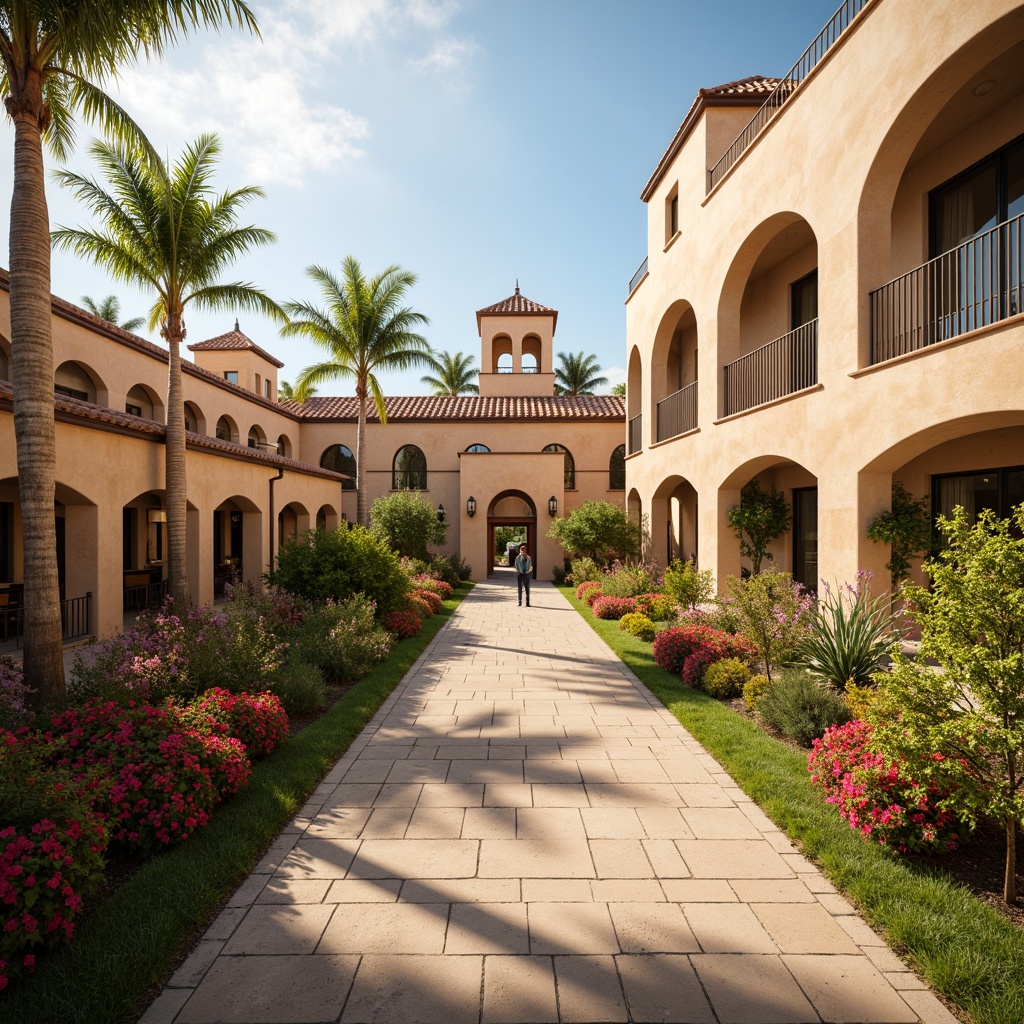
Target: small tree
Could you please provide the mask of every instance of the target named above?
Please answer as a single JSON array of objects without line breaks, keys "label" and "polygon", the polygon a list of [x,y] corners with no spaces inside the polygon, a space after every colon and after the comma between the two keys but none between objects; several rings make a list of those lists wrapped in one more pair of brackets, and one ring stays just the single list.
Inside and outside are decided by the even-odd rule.
[{"label": "small tree", "polygon": [[684,563],[676,558],[664,572],[664,584],[666,592],[679,604],[688,609],[693,609],[698,605],[710,600],[714,593],[714,576],[711,570],[698,570],[693,561],[689,560]]},{"label": "small tree", "polygon": [[641,547],[642,531],[640,524],[631,521],[623,508],[602,500],[586,501],[563,518],[555,519],[549,531],[548,536],[559,540],[570,557],[587,556],[598,562],[607,562],[615,558],[632,558],[638,555]]},{"label": "small tree", "polygon": [[380,496],[373,501],[370,512],[371,531],[400,555],[425,560],[429,560],[428,545],[440,546],[445,543],[448,524],[440,521],[436,509],[417,491],[400,491],[393,494]]},{"label": "small tree", "polygon": [[908,577],[912,559],[923,557],[931,547],[933,530],[930,503],[927,498],[916,499],[904,487],[899,480],[892,484],[891,509],[880,513],[869,526],[867,535],[869,540],[890,545],[891,556],[885,567],[890,571],[893,590],[897,589],[900,582]]},{"label": "small tree", "polygon": [[[987,509],[972,526],[962,508],[957,508],[952,519],[940,517],[937,524],[949,546],[923,567],[931,579],[931,589],[905,583],[901,591],[921,629],[920,661],[914,664],[897,655],[895,669],[881,680],[883,698],[870,715],[880,749],[915,766],[922,789],[931,783],[947,794],[940,804],[971,823],[984,816],[1004,823],[1006,836],[1004,898],[1009,903],[1016,901],[1016,829],[1024,817],[1024,538],[1024,507],[1016,507],[1010,520],[1001,520]],[[924,658],[936,659],[943,671],[934,672],[922,664]]]},{"label": "small tree", "polygon": [[768,678],[772,679],[772,665],[780,666],[788,662],[807,633],[810,613],[813,606],[813,596],[784,572],[763,572],[746,579],[728,577],[727,587],[740,618],[739,633],[755,646]]},{"label": "small tree", "polygon": [[751,560],[753,575],[760,573],[763,559],[773,561],[773,557],[767,549],[770,543],[791,529],[792,521],[791,511],[784,493],[773,488],[768,492],[762,490],[756,477],[742,490],[740,504],[729,510],[728,517],[729,525],[734,529],[740,541],[741,554]]},{"label": "small tree", "polygon": [[626,382],[620,382],[612,387],[611,394],[614,396],[625,398],[626,396]]}]

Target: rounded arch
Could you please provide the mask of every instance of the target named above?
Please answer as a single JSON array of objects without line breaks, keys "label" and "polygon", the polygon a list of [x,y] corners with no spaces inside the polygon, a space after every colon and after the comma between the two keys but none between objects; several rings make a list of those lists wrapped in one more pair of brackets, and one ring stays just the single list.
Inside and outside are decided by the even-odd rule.
[{"label": "rounded arch", "polygon": [[203,435],[207,434],[207,426],[205,416],[199,406],[195,403],[191,401],[185,401],[184,406],[185,429],[190,432]]},{"label": "rounded arch", "polygon": [[626,482],[626,466],[625,462],[626,450],[625,444],[619,444],[612,452],[609,461],[609,475],[608,490],[625,490]]},{"label": "rounded arch", "polygon": [[225,584],[240,580],[258,579],[263,571],[264,565],[269,559],[262,542],[263,532],[262,512],[252,499],[240,494],[232,494],[217,505],[213,512],[213,587],[215,595],[224,593]]},{"label": "rounded arch", "polygon": [[54,382],[54,392],[66,397],[103,405],[107,404],[108,391],[101,377],[93,368],[78,360],[68,360],[60,364],[55,371]]},{"label": "rounded arch", "polygon": [[315,528],[318,530],[329,530],[336,529],[338,525],[339,514],[333,505],[325,504],[318,509],[315,520]]},{"label": "rounded arch", "polygon": [[238,427],[234,420],[226,414],[219,417],[216,424],[215,431],[215,437],[220,440],[235,443],[239,443],[239,432]]},{"label": "rounded arch", "polygon": [[311,516],[305,505],[298,501],[291,501],[282,507],[277,517],[277,525],[278,535],[277,539],[278,547],[296,540],[307,532],[311,527]]},{"label": "rounded arch", "polygon": [[[631,421],[641,413],[643,374],[643,364],[639,346],[634,345],[630,353],[628,366],[627,377],[626,411],[627,419]],[[630,453],[635,450],[631,448]]]},{"label": "rounded arch", "polygon": [[265,450],[267,446],[267,437],[265,432],[257,423],[250,427],[247,437],[247,446],[254,449]]},{"label": "rounded arch", "polygon": [[531,517],[535,519],[537,514],[536,505],[531,496],[522,490],[512,488],[504,490],[496,494],[489,503],[487,513],[489,517],[504,517],[508,518],[521,517]]},{"label": "rounded arch", "polygon": [[392,474],[392,490],[427,490],[427,462],[425,454],[416,444],[406,444],[397,450],[393,459]]},{"label": "rounded arch", "polygon": [[465,450],[466,453],[490,453],[491,449],[487,445],[480,443],[475,443],[468,446]]},{"label": "rounded arch", "polygon": [[4,335],[0,334],[0,380],[11,381],[11,346],[9,341]]},{"label": "rounded arch", "polygon": [[355,490],[356,484],[357,463],[352,451],[345,444],[337,443],[329,446],[322,454],[319,461],[320,467],[335,472],[346,475],[351,478],[344,481],[342,485],[342,490]]},{"label": "rounded arch", "polygon": [[696,425],[696,390],[683,396],[683,389],[697,382],[698,336],[696,314],[690,302],[682,298],[672,303],[664,313],[657,329],[651,355],[650,372],[651,387],[650,410],[654,441],[661,441],[693,429]]},{"label": "rounded arch", "polygon": [[132,386],[126,394],[125,409],[127,413],[158,422],[164,422],[164,406],[159,394],[152,388],[147,385],[139,383]]},{"label": "rounded arch", "polygon": [[698,546],[698,494],[691,481],[678,473],[665,478],[654,491],[650,503],[650,529],[652,553],[659,563],[668,565],[674,559],[697,560]]},{"label": "rounded arch", "polygon": [[276,450],[278,455],[287,458],[292,458],[293,448],[292,442],[286,434],[282,433],[278,437],[276,444]]},{"label": "rounded arch", "polygon": [[542,345],[540,337],[535,334],[527,334],[522,340],[522,373],[541,373]]},{"label": "rounded arch", "polygon": [[492,373],[513,373],[513,345],[511,337],[507,334],[498,334],[491,340],[492,362]]},{"label": "rounded arch", "polygon": [[552,443],[545,446],[541,452],[560,452],[564,453],[564,490],[576,490],[575,463],[573,455],[567,447],[558,443]]}]

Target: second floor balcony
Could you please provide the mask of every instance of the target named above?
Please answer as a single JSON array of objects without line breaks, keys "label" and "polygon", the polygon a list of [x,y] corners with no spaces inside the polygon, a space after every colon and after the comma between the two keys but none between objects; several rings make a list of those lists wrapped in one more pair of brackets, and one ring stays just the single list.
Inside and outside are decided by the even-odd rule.
[{"label": "second floor balcony", "polygon": [[697,382],[693,382],[657,403],[656,441],[660,442],[696,429],[697,423]]},{"label": "second floor balcony", "polygon": [[627,454],[632,455],[642,450],[642,415],[638,415],[628,420],[628,435]]},{"label": "second floor balcony", "polygon": [[768,403],[813,386],[817,383],[817,349],[818,321],[816,318],[785,335],[742,356],[724,367],[724,415],[728,416]]}]

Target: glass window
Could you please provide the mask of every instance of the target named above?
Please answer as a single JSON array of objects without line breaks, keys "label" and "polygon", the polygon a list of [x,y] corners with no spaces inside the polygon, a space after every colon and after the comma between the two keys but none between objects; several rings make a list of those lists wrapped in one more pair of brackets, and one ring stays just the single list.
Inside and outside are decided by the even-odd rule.
[{"label": "glass window", "polygon": [[792,311],[791,329],[794,330],[816,319],[818,315],[818,272],[815,270],[791,285]]},{"label": "glass window", "polygon": [[[983,471],[935,476],[932,482],[932,510],[934,518],[940,515],[950,518],[956,506],[964,508],[970,522],[974,522],[983,510],[990,509],[1001,519],[1008,519],[1015,508],[1024,503],[1024,467],[1010,467]],[[937,536],[936,541],[941,544],[943,537]]]},{"label": "glass window", "polygon": [[88,401],[89,397],[88,393],[83,391],[71,388],[67,386],[54,384],[54,392],[59,395],[84,401]]},{"label": "glass window", "polygon": [[672,197],[670,204],[670,237],[674,236],[679,231],[679,204],[678,193]]},{"label": "glass window", "polygon": [[220,417],[217,422],[215,433],[216,438],[225,441],[231,441],[232,437],[231,426],[225,417]]},{"label": "glass window", "polygon": [[807,589],[816,592],[818,579],[818,531],[817,527],[818,491],[816,487],[793,489],[793,578]]},{"label": "glass window", "polygon": [[139,417],[143,415],[142,407],[130,403],[126,403],[126,413]]},{"label": "glass window", "polygon": [[564,462],[564,488],[567,490],[575,490],[575,469],[573,457],[569,450],[562,445],[555,443],[546,446],[541,450],[544,452],[554,452],[559,451],[564,452],[565,457]]},{"label": "glass window", "polygon": [[269,400],[271,397],[271,380],[264,380],[264,397]]},{"label": "glass window", "polygon": [[356,460],[351,450],[345,444],[334,444],[324,451],[320,460],[320,466],[331,471],[348,475],[353,479],[342,482],[342,490],[355,490],[356,486],[355,480],[357,469]]},{"label": "glass window", "polygon": [[471,444],[466,450],[467,453],[490,453],[491,449],[487,446],[483,444]]},{"label": "glass window", "polygon": [[238,371],[228,370],[230,371],[224,371],[224,379],[229,382],[234,384],[238,384]]},{"label": "glass window", "polygon": [[406,445],[399,449],[394,457],[393,468],[392,490],[427,490],[427,465],[425,456],[421,449],[414,445]]},{"label": "glass window", "polygon": [[248,447],[253,448],[258,448],[260,445],[260,440],[259,435],[254,428],[249,432],[248,439]]},{"label": "glass window", "polygon": [[184,410],[184,422],[186,431],[195,433],[198,429],[197,419],[195,414],[190,406],[186,403]]},{"label": "glass window", "polygon": [[624,490],[626,478],[625,455],[625,445],[623,444],[615,448],[611,456],[609,466],[609,484],[608,486],[610,490]]}]

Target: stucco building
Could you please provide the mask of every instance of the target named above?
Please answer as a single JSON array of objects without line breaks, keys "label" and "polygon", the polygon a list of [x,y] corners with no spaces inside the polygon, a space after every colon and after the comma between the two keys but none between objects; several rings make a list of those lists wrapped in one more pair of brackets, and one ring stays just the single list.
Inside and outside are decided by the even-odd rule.
[{"label": "stucco building", "polygon": [[1024,499],[1024,331],[1021,224],[1024,213],[1024,8],[1013,0],[929,4],[926,17],[915,0],[850,0],[782,79],[755,77],[700,91],[642,193],[648,216],[648,253],[630,286],[627,302],[628,503],[649,516],[653,557],[691,556],[721,577],[741,571],[739,545],[726,517],[751,479],[785,491],[794,511],[794,529],[774,545],[775,563],[809,585],[871,569],[886,582],[887,549],[866,539],[868,524],[889,505],[894,480],[931,501],[934,512],[991,507],[1003,514]]},{"label": "stucco building", "polygon": [[[551,520],[591,496],[624,501],[624,400],[608,396],[555,397],[552,349],[558,311],[515,295],[476,314],[482,354],[479,397],[389,398],[386,426],[372,414],[367,430],[366,474],[369,499],[399,489],[417,489],[444,513],[449,526],[447,551],[461,551],[479,579],[491,570],[495,527],[514,524],[526,533],[540,579],[548,578],[562,548],[546,536]],[[355,517],[356,399],[315,397],[306,403],[278,402],[278,359],[243,333],[237,322],[228,333],[190,346],[195,361],[182,360],[187,438],[187,565],[192,600],[208,604],[232,576],[259,578],[283,541],[317,525],[330,528]],[[55,506],[60,587],[65,609],[65,635],[109,633],[122,625],[124,613],[159,598],[164,576],[164,437],[167,352],[56,297],[52,300],[57,458]],[[18,631],[17,603],[23,572],[10,366],[9,278],[0,271],[0,644]]]}]

